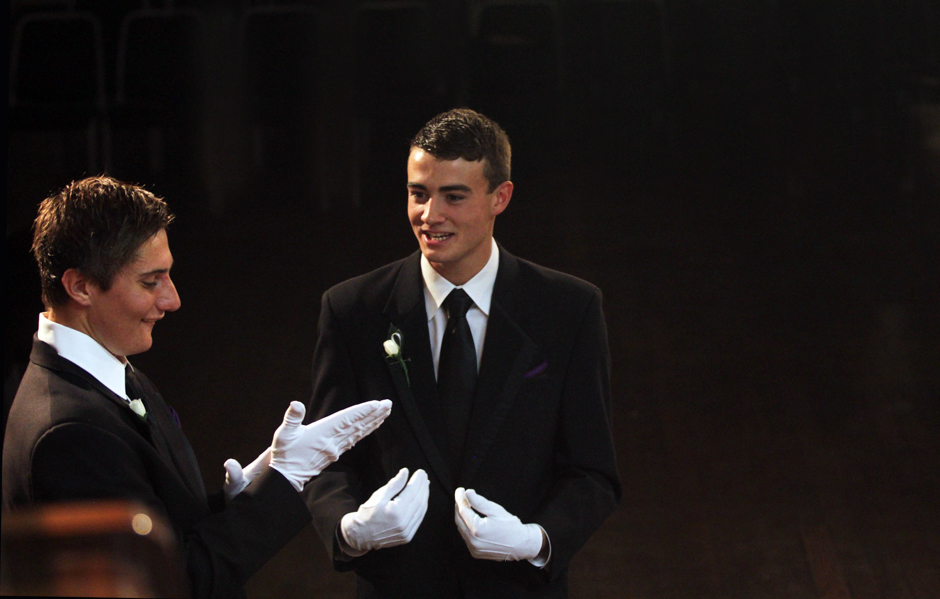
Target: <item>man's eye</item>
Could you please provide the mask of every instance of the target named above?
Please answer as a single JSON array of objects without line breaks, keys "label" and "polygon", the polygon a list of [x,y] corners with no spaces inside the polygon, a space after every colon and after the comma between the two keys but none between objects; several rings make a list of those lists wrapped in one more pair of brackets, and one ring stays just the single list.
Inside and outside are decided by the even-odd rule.
[{"label": "man's eye", "polygon": [[155,281],[142,281],[142,285],[146,288],[151,289],[155,288],[157,286],[157,282]]},{"label": "man's eye", "polygon": [[457,202],[464,199],[465,196],[459,195],[454,195],[452,194],[447,196],[449,202]]}]

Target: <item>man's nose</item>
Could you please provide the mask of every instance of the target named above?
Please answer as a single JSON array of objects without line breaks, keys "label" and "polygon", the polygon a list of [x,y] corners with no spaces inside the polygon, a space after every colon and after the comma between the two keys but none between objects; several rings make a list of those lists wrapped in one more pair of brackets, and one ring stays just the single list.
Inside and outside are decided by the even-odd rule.
[{"label": "man's nose", "polygon": [[168,312],[176,311],[181,305],[181,301],[174,283],[168,276],[164,288],[164,292],[157,302],[157,307],[162,310]]},{"label": "man's nose", "polygon": [[444,218],[441,210],[436,199],[431,196],[425,204],[422,216],[423,223],[431,224],[441,222],[445,219]]}]

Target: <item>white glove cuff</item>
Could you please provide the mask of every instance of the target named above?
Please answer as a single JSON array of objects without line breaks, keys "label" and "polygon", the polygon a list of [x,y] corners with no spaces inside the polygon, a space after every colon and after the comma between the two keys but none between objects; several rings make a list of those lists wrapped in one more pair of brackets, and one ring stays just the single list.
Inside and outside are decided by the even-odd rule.
[{"label": "white glove cuff", "polygon": [[[534,567],[543,568],[549,563],[551,556],[551,543],[546,531],[539,524],[528,524],[527,527],[536,527],[539,532],[539,550],[535,557],[528,560]],[[545,546],[545,551],[543,556],[542,547]]]},{"label": "white glove cuff", "polygon": [[510,559],[527,560],[537,558],[542,546],[542,537],[541,528],[534,524],[523,524],[524,537],[516,547],[515,557],[510,557]]}]

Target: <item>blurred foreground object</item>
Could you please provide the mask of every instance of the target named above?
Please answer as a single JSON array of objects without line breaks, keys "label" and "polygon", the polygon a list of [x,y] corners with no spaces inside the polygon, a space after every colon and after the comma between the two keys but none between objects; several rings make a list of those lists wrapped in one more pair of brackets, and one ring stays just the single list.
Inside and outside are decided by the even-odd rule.
[{"label": "blurred foreground object", "polygon": [[139,504],[119,500],[81,503],[64,503],[4,513],[2,517],[2,557],[0,561],[0,595],[36,595],[114,597],[186,597],[174,536],[162,519]]}]

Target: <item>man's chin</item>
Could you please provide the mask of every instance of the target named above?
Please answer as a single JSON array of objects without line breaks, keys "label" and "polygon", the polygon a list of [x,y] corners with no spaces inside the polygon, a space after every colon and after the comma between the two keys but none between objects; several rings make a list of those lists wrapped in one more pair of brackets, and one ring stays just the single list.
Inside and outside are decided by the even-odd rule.
[{"label": "man's chin", "polygon": [[150,349],[152,345],[152,338],[148,338],[145,340],[143,340],[136,344],[132,347],[128,348],[128,352],[124,355],[127,357],[128,356],[138,355],[144,353]]}]

